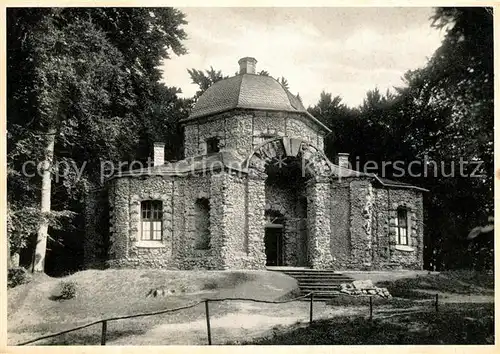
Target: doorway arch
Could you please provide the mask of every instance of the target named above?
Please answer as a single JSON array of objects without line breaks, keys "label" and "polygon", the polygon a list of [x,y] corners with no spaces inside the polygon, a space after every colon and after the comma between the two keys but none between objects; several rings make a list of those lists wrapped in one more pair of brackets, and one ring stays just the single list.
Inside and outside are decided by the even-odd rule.
[{"label": "doorway arch", "polygon": [[303,176],[309,178],[314,176],[319,177],[330,177],[336,175],[336,169],[326,156],[323,151],[311,143],[301,139],[284,136],[270,139],[256,146],[244,162],[244,168],[248,171],[253,170],[264,172],[267,166],[274,165],[281,167],[286,164],[291,158],[299,161]]},{"label": "doorway arch", "polygon": [[[265,205],[262,214],[270,214],[269,210],[279,211],[283,217],[283,223],[277,225],[267,222],[262,235],[263,245],[262,249],[265,253],[266,265],[278,265],[292,267],[315,267],[321,263],[329,262],[329,255],[322,251],[321,242],[330,238],[328,221],[324,220],[328,215],[316,212],[319,208],[323,209],[328,207],[323,196],[331,181],[331,177],[337,176],[338,168],[327,159],[323,152],[311,143],[297,138],[292,138],[284,136],[271,139],[259,144],[247,158],[244,167],[252,179],[261,181],[264,185]],[[271,242],[276,244],[276,251],[274,246]]]}]

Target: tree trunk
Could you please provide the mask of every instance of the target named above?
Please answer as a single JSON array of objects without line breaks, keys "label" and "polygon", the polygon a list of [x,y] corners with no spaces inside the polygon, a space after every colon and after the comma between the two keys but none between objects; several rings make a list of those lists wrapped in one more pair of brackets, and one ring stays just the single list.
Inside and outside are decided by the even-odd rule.
[{"label": "tree trunk", "polygon": [[11,268],[12,264],[11,259],[10,242],[9,237],[5,238],[7,239],[7,269]]},{"label": "tree trunk", "polygon": [[56,129],[49,129],[47,136],[47,144],[45,154],[45,158],[43,162],[42,169],[41,206],[40,211],[42,215],[42,220],[38,228],[36,245],[32,265],[32,272],[43,272],[44,268],[48,233],[49,221],[47,217],[51,210],[51,170],[53,162]]}]

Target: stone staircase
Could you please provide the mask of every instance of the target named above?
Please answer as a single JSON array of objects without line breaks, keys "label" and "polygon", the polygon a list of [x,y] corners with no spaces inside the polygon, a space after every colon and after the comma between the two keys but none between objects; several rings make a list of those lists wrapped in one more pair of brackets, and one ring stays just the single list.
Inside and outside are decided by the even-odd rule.
[{"label": "stone staircase", "polygon": [[290,268],[268,267],[268,270],[275,271],[279,271],[288,275],[296,279],[300,288],[301,294],[306,294],[314,291],[314,298],[319,300],[332,298],[340,293],[340,284],[345,283],[351,283],[354,279],[339,272],[332,270],[318,270],[303,268]]}]

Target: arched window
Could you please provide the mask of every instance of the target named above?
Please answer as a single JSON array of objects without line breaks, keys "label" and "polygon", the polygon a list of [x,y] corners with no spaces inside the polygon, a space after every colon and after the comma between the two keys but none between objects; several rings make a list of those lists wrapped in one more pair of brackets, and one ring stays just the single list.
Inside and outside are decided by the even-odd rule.
[{"label": "arched window", "polygon": [[401,207],[397,209],[396,228],[396,230],[397,244],[404,245],[408,245],[409,234],[408,229],[408,210],[405,208]]},{"label": "arched window", "polygon": [[209,200],[206,198],[198,198],[195,203],[195,228],[196,232],[195,239],[195,249],[204,250],[210,249],[210,209]]},{"label": "arched window", "polygon": [[147,200],[141,202],[141,240],[147,240],[162,241],[162,209],[163,211],[162,201],[154,200]]}]

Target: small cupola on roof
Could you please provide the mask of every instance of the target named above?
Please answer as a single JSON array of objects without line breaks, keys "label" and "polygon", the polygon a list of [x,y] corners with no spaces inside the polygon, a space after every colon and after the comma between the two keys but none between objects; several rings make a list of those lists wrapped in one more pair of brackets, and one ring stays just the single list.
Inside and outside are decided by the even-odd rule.
[{"label": "small cupola on roof", "polygon": [[244,57],[239,60],[238,63],[240,67],[239,75],[240,74],[255,74],[256,72],[256,65],[257,61],[255,58],[251,57]]},{"label": "small cupola on roof", "polygon": [[197,100],[188,118],[181,119],[181,123],[185,123],[205,117],[214,115],[236,109],[298,113],[304,116],[326,132],[332,131],[309,113],[300,100],[274,78],[270,76],[256,74],[256,66],[257,60],[252,57],[243,57],[238,62],[240,69],[238,75],[217,81],[208,88]]}]

